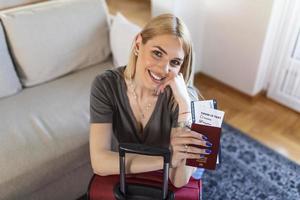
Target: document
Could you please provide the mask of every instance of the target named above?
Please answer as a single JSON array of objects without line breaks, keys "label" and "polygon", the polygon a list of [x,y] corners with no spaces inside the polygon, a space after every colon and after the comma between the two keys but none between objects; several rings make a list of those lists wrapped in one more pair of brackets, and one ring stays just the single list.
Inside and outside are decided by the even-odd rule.
[{"label": "document", "polygon": [[[216,164],[219,163],[220,142],[221,132],[221,128],[225,112],[220,110],[214,109],[217,108],[215,100],[207,100],[205,101],[193,101],[191,105],[192,117],[192,123],[191,130],[198,132],[206,136],[211,144],[212,142],[212,147],[210,147],[211,153],[206,155],[202,158],[196,159],[187,159],[186,165],[214,170],[216,168]],[[209,147],[196,146],[200,148],[206,149]]]}]

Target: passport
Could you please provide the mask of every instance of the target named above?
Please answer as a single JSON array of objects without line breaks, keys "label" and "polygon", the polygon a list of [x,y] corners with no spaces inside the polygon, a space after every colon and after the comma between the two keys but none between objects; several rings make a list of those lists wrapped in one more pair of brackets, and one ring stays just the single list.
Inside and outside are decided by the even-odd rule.
[{"label": "passport", "polygon": [[[207,155],[203,158],[196,159],[187,159],[186,161],[186,165],[196,167],[208,169],[213,170],[216,168],[217,158],[219,153],[220,143],[221,132],[221,128],[217,127],[203,125],[201,124],[197,124],[193,123],[191,127],[191,130],[198,132],[204,135],[208,138],[208,141],[212,143],[212,147],[208,149],[212,151],[209,155]],[[204,148],[204,147],[200,146],[197,146],[200,148]],[[209,147],[205,147],[205,148],[206,149]]]}]

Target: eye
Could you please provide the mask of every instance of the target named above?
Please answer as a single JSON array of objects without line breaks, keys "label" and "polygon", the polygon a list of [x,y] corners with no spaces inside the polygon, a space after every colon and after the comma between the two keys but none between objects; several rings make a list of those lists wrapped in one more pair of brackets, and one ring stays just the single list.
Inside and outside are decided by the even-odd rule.
[{"label": "eye", "polygon": [[179,66],[181,63],[177,60],[172,60],[171,63],[173,66]]},{"label": "eye", "polygon": [[160,51],[154,50],[152,52],[155,56],[160,58],[161,56],[162,58],[162,53]]}]

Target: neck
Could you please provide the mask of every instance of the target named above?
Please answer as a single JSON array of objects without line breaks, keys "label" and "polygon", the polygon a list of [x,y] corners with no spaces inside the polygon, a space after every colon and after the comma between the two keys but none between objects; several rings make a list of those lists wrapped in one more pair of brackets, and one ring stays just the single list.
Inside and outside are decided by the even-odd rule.
[{"label": "neck", "polygon": [[134,87],[135,91],[135,92],[140,99],[144,98],[144,97],[148,98],[149,96],[153,96],[153,90],[151,90],[145,87],[142,81],[142,80],[139,79],[135,77],[134,79],[133,77],[132,83]]}]

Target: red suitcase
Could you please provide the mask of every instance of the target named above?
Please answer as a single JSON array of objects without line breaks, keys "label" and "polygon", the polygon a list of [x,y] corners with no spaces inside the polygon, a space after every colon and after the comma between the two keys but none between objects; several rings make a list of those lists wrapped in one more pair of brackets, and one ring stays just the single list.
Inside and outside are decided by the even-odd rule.
[{"label": "red suitcase", "polygon": [[[157,148],[134,144],[120,144],[119,152],[120,154],[120,175],[103,176],[93,175],[89,185],[88,194],[88,199],[94,200],[135,199],[143,200],[144,199],[164,199],[187,200],[201,200],[201,196],[202,184],[201,180],[196,180],[191,178],[188,184],[180,188],[176,188],[170,183],[168,183],[168,173],[170,157],[170,153],[168,149]],[[148,155],[164,156],[164,170],[135,174],[126,175],[126,182],[125,179],[125,153],[127,152]]]}]

